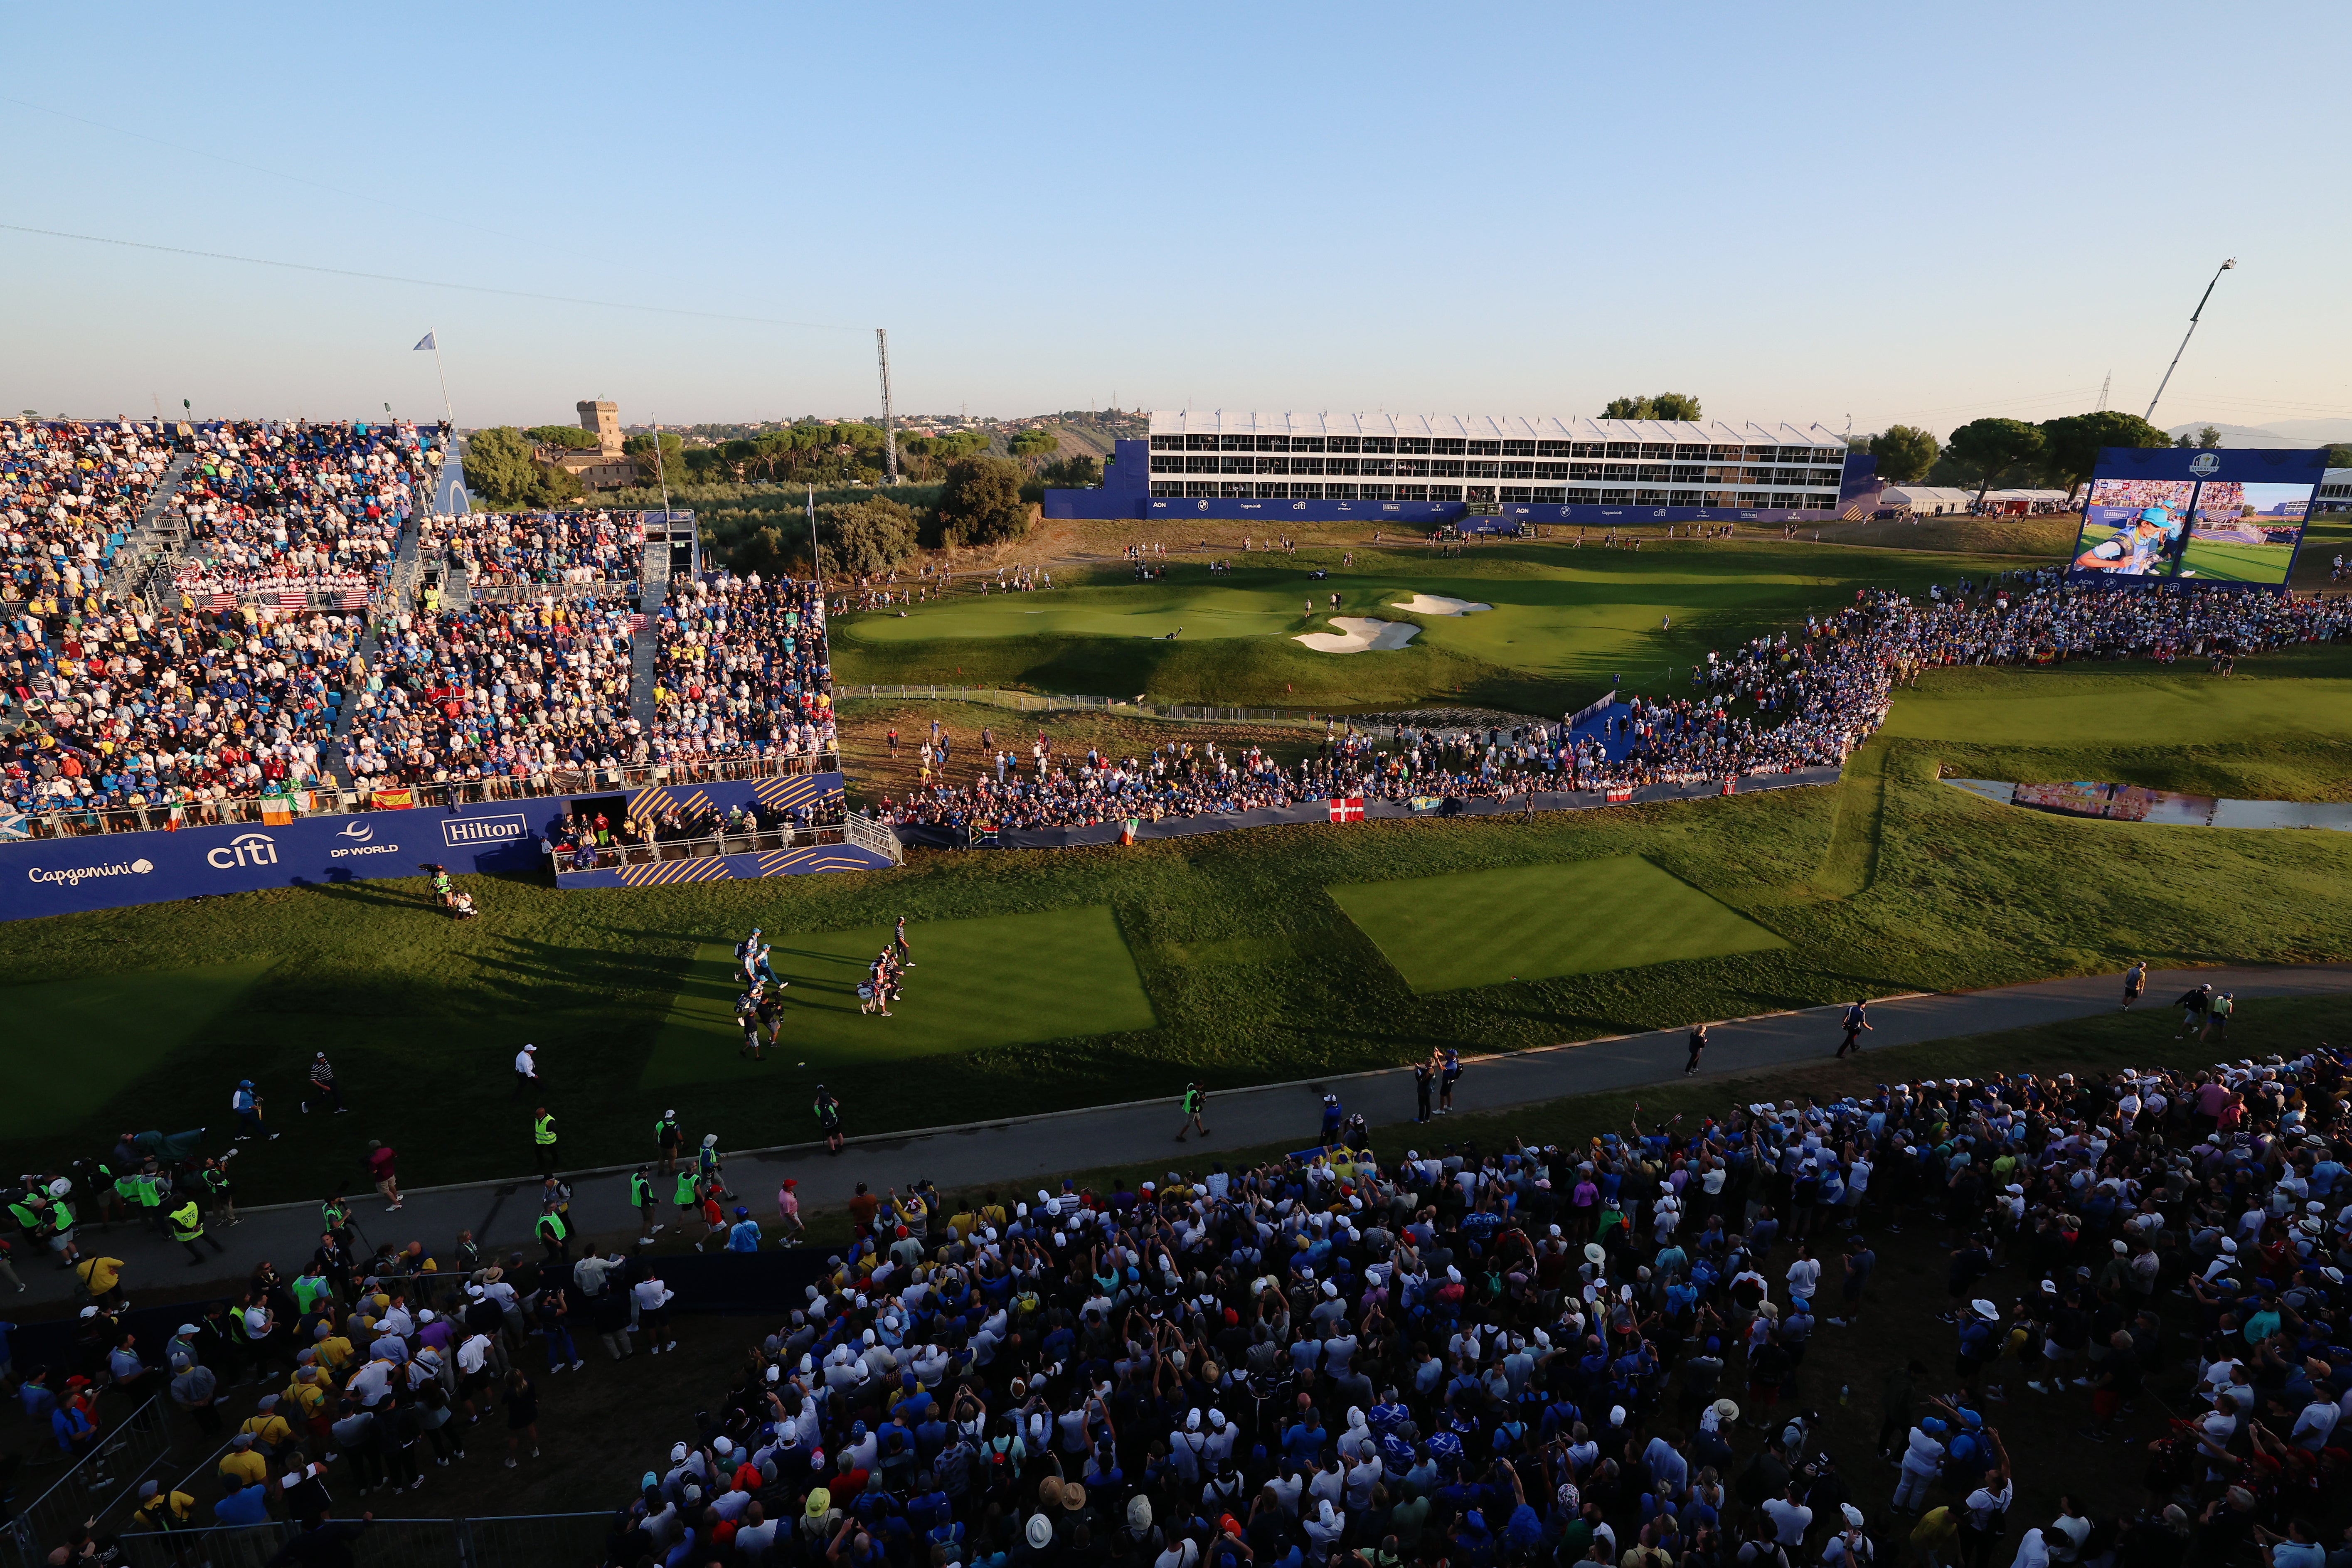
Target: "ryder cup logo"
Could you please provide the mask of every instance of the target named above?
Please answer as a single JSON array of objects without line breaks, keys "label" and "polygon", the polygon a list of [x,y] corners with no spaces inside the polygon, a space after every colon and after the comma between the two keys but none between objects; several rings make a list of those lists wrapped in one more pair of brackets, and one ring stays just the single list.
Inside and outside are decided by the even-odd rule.
[{"label": "ryder cup logo", "polygon": [[2216,453],[2210,451],[2198,453],[2189,465],[2189,472],[2199,478],[2208,478],[2219,470],[2219,458]]},{"label": "ryder cup logo", "polygon": [[278,851],[273,839],[268,835],[256,832],[240,833],[226,846],[213,848],[205,856],[208,865],[218,869],[228,869],[252,866],[268,866],[278,864]]}]

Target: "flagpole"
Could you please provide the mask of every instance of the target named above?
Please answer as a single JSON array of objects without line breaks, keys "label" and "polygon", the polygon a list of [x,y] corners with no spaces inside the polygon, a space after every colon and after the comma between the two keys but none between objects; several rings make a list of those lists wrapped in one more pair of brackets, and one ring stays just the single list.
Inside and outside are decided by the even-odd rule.
[{"label": "flagpole", "polygon": [[807,489],[807,518],[811,537],[813,574],[822,595],[824,588],[821,554],[814,503],[814,487],[812,482]]},{"label": "flagpole", "polygon": [[445,400],[445,416],[449,425],[452,437],[455,434],[454,412],[449,399],[446,379],[437,343],[437,329],[427,332],[433,342],[436,367],[436,375],[439,379]]}]

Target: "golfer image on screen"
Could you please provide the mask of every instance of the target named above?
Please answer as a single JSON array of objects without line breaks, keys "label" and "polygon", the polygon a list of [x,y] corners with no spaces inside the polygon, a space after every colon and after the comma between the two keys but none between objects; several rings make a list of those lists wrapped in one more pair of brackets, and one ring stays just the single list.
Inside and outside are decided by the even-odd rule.
[{"label": "golfer image on screen", "polygon": [[2141,510],[2133,522],[2080,554],[2074,563],[2077,568],[2094,571],[2110,571],[2125,575],[2147,575],[2157,571],[2169,543],[2179,537],[2183,524],[2164,506],[2151,506]]}]

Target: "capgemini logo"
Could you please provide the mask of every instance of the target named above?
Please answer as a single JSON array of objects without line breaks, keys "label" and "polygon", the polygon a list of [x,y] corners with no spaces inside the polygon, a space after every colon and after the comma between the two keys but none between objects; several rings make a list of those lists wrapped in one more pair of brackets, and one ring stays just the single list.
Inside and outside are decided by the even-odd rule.
[{"label": "capgemini logo", "polygon": [[240,833],[229,845],[212,848],[205,858],[213,868],[227,869],[251,866],[270,866],[278,863],[278,852],[272,837],[257,832]]}]

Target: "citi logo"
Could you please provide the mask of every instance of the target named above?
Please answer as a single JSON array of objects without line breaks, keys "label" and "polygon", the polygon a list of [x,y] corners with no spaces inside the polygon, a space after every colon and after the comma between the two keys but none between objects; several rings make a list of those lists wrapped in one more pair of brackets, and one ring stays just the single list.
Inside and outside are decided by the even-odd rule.
[{"label": "citi logo", "polygon": [[278,849],[271,837],[257,832],[239,834],[229,845],[212,848],[205,856],[207,863],[215,868],[227,869],[251,866],[270,866],[278,863]]},{"label": "citi logo", "polygon": [[373,839],[373,826],[364,824],[354,822],[345,826],[338,836],[354,843],[367,843]]}]

